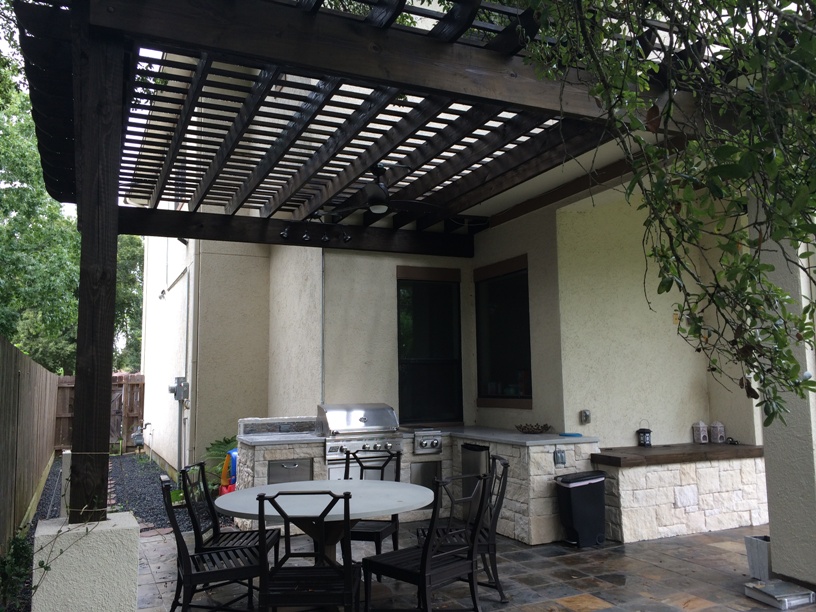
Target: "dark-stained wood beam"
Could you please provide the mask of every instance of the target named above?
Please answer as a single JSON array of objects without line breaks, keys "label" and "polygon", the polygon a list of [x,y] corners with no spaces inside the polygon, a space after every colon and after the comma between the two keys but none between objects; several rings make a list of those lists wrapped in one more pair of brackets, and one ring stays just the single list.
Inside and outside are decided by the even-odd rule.
[{"label": "dark-stained wood beam", "polygon": [[[412,200],[417,199],[431,189],[472,166],[491,154],[545,122],[545,118],[538,114],[520,113],[507,121],[481,138],[475,143],[392,195],[392,199]],[[430,197],[430,201],[436,201],[436,197]]]},{"label": "dark-stained wood beam", "polygon": [[225,212],[229,214],[234,214],[252,194],[294,144],[300,136],[309,126],[311,121],[327,103],[341,82],[339,78],[329,77],[321,81],[316,91],[312,92],[295,117],[284,129],[282,134],[276,139],[246,180],[228,202]]},{"label": "dark-stained wood beam", "polygon": [[79,10],[80,16],[72,25],[75,39],[73,47],[78,210],[80,222],[81,244],[73,438],[72,445],[71,488],[68,512],[71,524],[101,521],[106,518],[108,478],[111,382],[113,356],[118,224],[117,204],[118,174],[123,113],[123,79],[124,41],[115,37],[96,38],[90,36]]},{"label": "dark-stained wood beam", "polygon": [[460,38],[471,26],[476,17],[482,0],[454,0],[451,8],[434,26],[428,33],[428,36],[444,42],[453,42]]},{"label": "dark-stained wood beam", "polygon": [[380,0],[372,6],[371,10],[365,19],[365,23],[380,28],[388,28],[394,23],[402,11],[405,5],[405,0]]},{"label": "dark-stained wood beam", "polygon": [[[268,67],[259,73],[251,89],[250,94],[246,97],[229,130],[196,189],[187,206],[190,211],[196,211],[220,174],[227,160],[234,150],[249,127],[280,73],[280,68]],[[183,208],[184,203],[179,204],[179,209]]]},{"label": "dark-stained wood beam", "polygon": [[[450,216],[464,211],[523,182],[562,165],[565,160],[576,157],[594,149],[612,138],[601,127],[588,125],[577,121],[564,120],[561,125],[545,131],[507,152],[489,164],[477,169],[456,182],[434,194],[434,199],[445,205],[439,213],[424,216],[417,221],[416,229],[421,230],[426,229]],[[495,224],[491,217],[491,227]]]},{"label": "dark-stained wood beam", "polygon": [[319,193],[297,209],[293,214],[294,220],[303,220],[318,210],[369,168],[398,146],[405,139],[416,131],[450,104],[450,99],[434,96],[430,96],[422,102],[362,153],[340,173],[331,180]]},{"label": "dark-stained wood beam", "polygon": [[[238,215],[229,216],[211,213],[174,211],[122,206],[119,210],[119,233],[124,234],[264,244],[291,245],[304,247],[463,257],[473,257],[473,236],[444,234],[433,232],[394,231],[390,229],[326,224],[305,221],[295,222]],[[310,240],[303,240],[304,233],[308,233]],[[288,229],[286,239],[280,233]],[[321,240],[324,234],[328,237],[327,241]]]},{"label": "dark-stained wood beam", "polygon": [[596,171],[592,171],[563,184],[556,188],[520,203],[491,217],[491,227],[495,227],[545,207],[557,204],[565,205],[594,195],[598,195],[609,189],[624,185],[632,172],[631,165],[625,160],[619,160]]},{"label": "dark-stained wood beam", "polygon": [[528,40],[532,40],[536,35],[540,25],[538,20],[535,16],[533,9],[527,8],[521,14],[516,17],[511,18],[511,23],[486,44],[484,48],[500,53],[509,55],[517,53],[523,49],[526,45]]},{"label": "dark-stained wood beam", "polygon": [[398,95],[399,91],[394,88],[381,88],[374,91],[364,103],[354,112],[347,119],[318,150],[310,159],[308,163],[304,164],[279,192],[273,195],[264,206],[261,216],[271,216],[315,174],[362,131],[371,120],[375,117]]},{"label": "dark-stained wood beam", "polygon": [[[626,184],[634,173],[634,167],[624,158],[596,170],[592,170],[547,192],[540,194],[491,217],[491,228],[502,224],[544,207],[554,205],[563,206]],[[675,136],[667,141],[666,146],[667,150],[671,152],[684,147],[686,142],[685,138],[681,136]]]},{"label": "dark-stained wood beam", "polygon": [[164,159],[157,183],[148,201],[148,205],[152,207],[157,206],[167,184],[170,174],[179,154],[185,133],[192,119],[198,101],[206,81],[207,73],[212,64],[212,60],[207,54],[203,54],[196,66],[187,94],[178,116],[171,141]]},{"label": "dark-stained wood beam", "polygon": [[[401,160],[399,165],[387,168],[384,177],[385,184],[389,185],[397,183],[416,169],[421,167],[444,151],[448,150],[452,146],[500,113],[502,108],[491,105],[485,105],[472,108],[451,124],[445,127],[431,139],[423,142],[421,146],[412,151]],[[347,200],[344,205],[355,206],[361,206],[365,204],[365,194],[359,192]],[[369,225],[379,220],[383,215],[366,212],[363,218],[363,225]],[[390,199],[408,199],[403,196],[396,195]]]},{"label": "dark-stained wood beam", "polygon": [[[232,54],[248,55],[270,63],[291,65],[325,74],[332,74],[404,88],[491,103],[498,103],[573,116],[597,118],[604,113],[586,86],[538,79],[532,64],[517,56],[507,57],[486,49],[460,44],[442,44],[437,40],[408,31],[367,26],[354,19],[329,13],[311,14],[297,7],[263,0],[242,0],[236,3],[217,0],[139,0],[91,0],[91,24],[118,30],[136,38],[170,42],[180,45]],[[411,49],[411,61],[405,61],[405,49]]]}]

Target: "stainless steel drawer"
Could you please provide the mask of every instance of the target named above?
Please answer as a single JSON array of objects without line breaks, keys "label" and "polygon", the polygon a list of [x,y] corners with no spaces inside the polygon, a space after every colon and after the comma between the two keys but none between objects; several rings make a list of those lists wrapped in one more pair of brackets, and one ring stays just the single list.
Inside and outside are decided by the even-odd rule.
[{"label": "stainless steel drawer", "polygon": [[270,460],[268,463],[268,471],[267,484],[290,482],[308,480],[312,479],[312,458],[300,458],[302,459],[282,460]]}]

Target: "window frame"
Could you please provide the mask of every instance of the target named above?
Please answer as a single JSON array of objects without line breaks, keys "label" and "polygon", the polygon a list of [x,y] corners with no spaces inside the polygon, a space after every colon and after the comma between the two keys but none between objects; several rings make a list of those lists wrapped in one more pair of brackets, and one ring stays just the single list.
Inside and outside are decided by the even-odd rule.
[{"label": "window frame", "polygon": [[[396,270],[397,291],[399,291],[399,285],[400,281],[434,282],[456,284],[459,292],[459,307],[458,320],[459,328],[457,332],[459,343],[459,385],[458,394],[460,403],[459,408],[460,421],[435,421],[409,422],[410,426],[415,427],[425,424],[437,426],[446,425],[457,425],[463,423],[464,413],[464,390],[462,386],[464,379],[464,357],[462,351],[462,312],[461,285],[462,277],[461,270],[457,268],[444,268],[397,265]],[[397,362],[400,363],[399,348],[398,348]],[[403,410],[402,404],[399,411]]]},{"label": "window frame", "polygon": [[[476,322],[476,406],[480,408],[505,408],[529,410],[533,410],[532,367],[532,346],[531,329],[528,335],[531,356],[530,371],[530,397],[525,398],[485,396],[481,396],[480,373],[480,355],[478,350],[479,342],[479,325],[478,298],[474,303]],[[527,273],[528,301],[527,305],[528,319],[528,328],[530,323],[529,283],[529,271],[527,253],[489,265],[474,269],[473,273],[474,287],[474,297],[478,294],[477,287],[479,283],[511,274],[523,271]]]}]

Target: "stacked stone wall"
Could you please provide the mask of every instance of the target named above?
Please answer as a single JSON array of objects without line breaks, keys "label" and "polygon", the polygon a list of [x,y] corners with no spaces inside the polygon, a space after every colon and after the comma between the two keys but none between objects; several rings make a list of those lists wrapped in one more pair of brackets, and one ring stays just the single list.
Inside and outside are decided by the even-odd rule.
[{"label": "stacked stone wall", "polygon": [[608,474],[606,485],[606,526],[607,538],[618,541],[631,542],[719,530],[751,525],[761,525],[768,522],[768,509],[763,458],[739,459],[618,468],[600,465]]}]

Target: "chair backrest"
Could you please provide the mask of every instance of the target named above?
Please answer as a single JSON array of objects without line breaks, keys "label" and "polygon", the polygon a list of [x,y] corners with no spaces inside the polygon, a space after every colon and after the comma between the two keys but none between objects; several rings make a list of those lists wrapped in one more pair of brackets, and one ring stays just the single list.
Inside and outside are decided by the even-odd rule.
[{"label": "chair backrest", "polygon": [[164,504],[167,515],[173,531],[177,547],[177,558],[180,571],[182,575],[190,575],[192,571],[188,548],[178,523],[172,501],[171,493],[173,482],[167,475],[161,473],[160,480]]},{"label": "chair backrest", "polygon": [[220,535],[220,528],[217,514],[211,497],[206,479],[205,462],[200,462],[186,467],[180,471],[181,479],[186,505],[193,528],[196,550],[200,550],[207,542]]},{"label": "chair backrest", "polygon": [[[435,486],[433,508],[427,535],[424,542],[421,566],[421,572],[425,573],[435,561],[439,561],[446,557],[465,557],[472,560],[487,506],[487,499],[490,491],[488,474],[479,475],[465,475],[435,480]],[[463,494],[462,480],[476,483],[470,492]],[[460,520],[464,516],[466,520]]]},{"label": "chair backrest", "polygon": [[509,461],[503,457],[495,454],[490,456],[490,463],[489,486],[490,490],[487,502],[487,506],[484,517],[484,527],[480,532],[480,539],[489,538],[489,541],[494,541],[496,532],[497,525],[500,515],[507,484],[509,469]]},{"label": "chair backrest", "polygon": [[395,472],[393,480],[399,482],[401,469],[401,451],[391,451],[386,449],[378,450],[361,450],[352,452],[347,450],[345,456],[345,462],[344,481],[352,478],[352,466],[355,472],[359,469],[358,476],[360,480],[367,478],[372,479],[369,474],[376,477],[380,480],[385,480],[388,466],[393,465]]},{"label": "chair backrest", "polygon": [[[267,519],[266,514],[267,506],[271,506],[283,521],[284,553],[268,573],[264,572],[261,578],[261,590],[265,588],[266,581],[273,581],[277,571],[288,564],[301,566],[294,560],[306,558],[311,561],[311,566],[324,566],[335,567],[351,587],[353,575],[350,532],[351,530],[349,505],[351,497],[351,493],[336,494],[330,491],[282,491],[272,495],[259,494],[257,498],[259,511],[259,557],[266,560],[269,551],[266,544]],[[293,525],[307,534],[314,542],[314,546],[302,546],[295,550],[292,545],[292,529]],[[326,545],[337,541],[338,527],[341,534],[340,539],[342,563],[338,566],[334,559],[329,558],[326,553]],[[293,501],[296,497],[310,508],[308,515],[290,515],[292,505],[286,501]],[[343,518],[341,522],[334,520],[327,522],[325,517],[341,502],[343,509]]]}]

